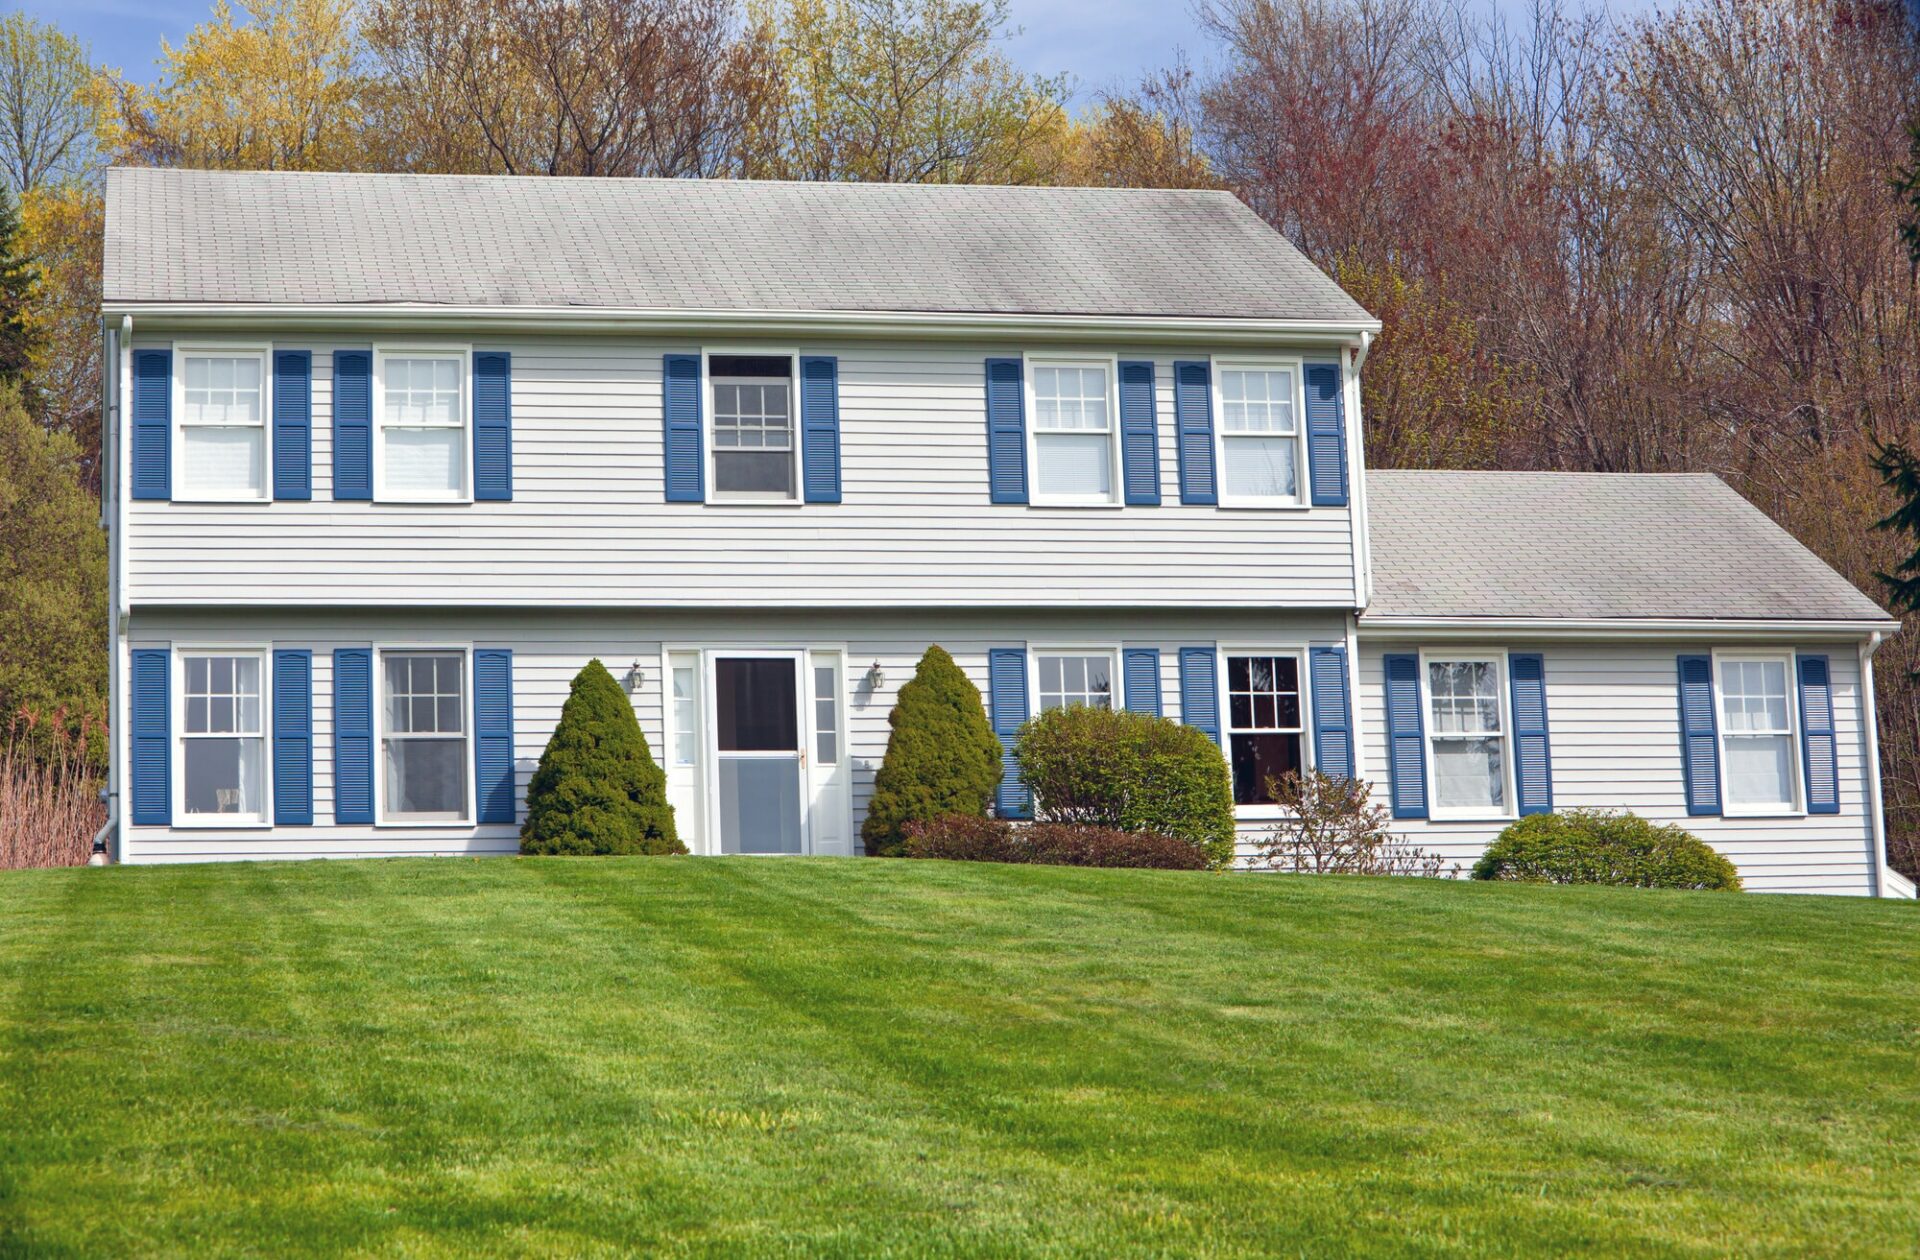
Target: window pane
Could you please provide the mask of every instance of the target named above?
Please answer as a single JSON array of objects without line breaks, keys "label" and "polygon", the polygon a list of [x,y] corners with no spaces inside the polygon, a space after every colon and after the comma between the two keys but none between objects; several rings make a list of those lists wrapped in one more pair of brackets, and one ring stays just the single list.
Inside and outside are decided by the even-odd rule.
[{"label": "window pane", "polygon": [[723,752],[742,751],[799,751],[795,663],[787,659],[723,658],[716,662],[716,714],[718,722],[718,749]]},{"label": "window pane", "polygon": [[1106,654],[1043,654],[1038,657],[1040,711],[1076,705],[1111,708],[1111,660]]},{"label": "window pane", "polygon": [[182,427],[182,466],[179,471],[181,487],[186,496],[207,495],[262,495],[264,485],[264,454],[265,432],[263,428],[220,428]]},{"label": "window pane", "polygon": [[1776,805],[1787,809],[1793,801],[1792,739],[1786,735],[1729,735],[1725,740],[1727,764],[1727,793],[1729,803],[1744,806]]},{"label": "window pane", "polygon": [[465,813],[465,742],[462,738],[411,739],[385,740],[385,812],[393,816],[408,815],[462,817]]},{"label": "window pane", "polygon": [[691,765],[695,763],[697,721],[694,691],[694,666],[675,666],[672,672],[674,737],[676,765]]},{"label": "window pane", "polygon": [[1292,434],[1297,432],[1294,410],[1293,373],[1288,370],[1223,369],[1222,374],[1222,429],[1225,434],[1244,433]]},{"label": "window pane", "polygon": [[387,733],[400,735],[463,734],[463,697],[460,657],[448,654],[388,654],[385,658],[386,701],[385,706]]},{"label": "window pane", "polygon": [[460,429],[383,429],[384,449],[383,479],[385,491],[390,494],[441,498],[456,497],[463,491],[462,471],[464,442]]},{"label": "window pane", "polygon": [[837,702],[834,667],[817,665],[814,669],[814,716],[817,741],[816,756],[820,765],[831,765],[837,762]]},{"label": "window pane", "polygon": [[1106,432],[1110,425],[1106,369],[1098,366],[1039,366],[1034,369],[1035,431],[1086,430]]},{"label": "window pane", "polygon": [[383,361],[382,420],[386,425],[458,425],[462,422],[459,381],[462,363],[453,359],[406,359],[390,358]]},{"label": "window pane", "polygon": [[748,450],[716,451],[714,461],[716,491],[718,495],[763,498],[775,497],[790,498],[794,496],[793,455],[788,450],[772,451]]},{"label": "window pane", "polygon": [[1436,805],[1447,808],[1483,808],[1493,811],[1504,810],[1503,740],[1497,737],[1462,738],[1436,737],[1433,741]]},{"label": "window pane", "polygon": [[1230,656],[1227,662],[1229,728],[1236,729],[1300,731],[1299,664],[1294,656],[1259,656]]},{"label": "window pane", "polygon": [[1228,496],[1239,498],[1298,498],[1297,440],[1290,437],[1228,437],[1223,442],[1223,487]]},{"label": "window pane", "polygon": [[1107,435],[1040,433],[1035,436],[1039,492],[1048,495],[1109,497],[1112,493],[1111,444]]},{"label": "window pane", "polygon": [[1501,729],[1499,705],[1500,690],[1497,661],[1429,661],[1428,668],[1432,733],[1457,734],[1499,733]]},{"label": "window pane", "polygon": [[259,815],[263,809],[262,786],[262,739],[256,738],[196,738],[182,741],[185,811],[190,814]]},{"label": "window pane", "polygon": [[210,424],[258,425],[262,419],[261,363],[256,356],[205,356],[191,355],[186,357],[183,405],[181,419],[183,425]]},{"label": "window pane", "polygon": [[1298,773],[1302,769],[1300,736],[1296,734],[1254,733],[1235,733],[1230,737],[1235,803],[1244,805],[1273,803],[1274,798],[1269,790],[1270,784],[1276,783],[1288,772]]}]

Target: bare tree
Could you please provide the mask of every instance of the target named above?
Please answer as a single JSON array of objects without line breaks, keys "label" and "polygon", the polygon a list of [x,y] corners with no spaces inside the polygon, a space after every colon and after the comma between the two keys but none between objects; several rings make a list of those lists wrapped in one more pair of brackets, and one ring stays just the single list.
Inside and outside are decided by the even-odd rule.
[{"label": "bare tree", "polygon": [[81,96],[93,75],[82,45],[56,28],[15,11],[0,19],[0,177],[13,192],[20,194],[83,172],[92,160],[91,113]]}]

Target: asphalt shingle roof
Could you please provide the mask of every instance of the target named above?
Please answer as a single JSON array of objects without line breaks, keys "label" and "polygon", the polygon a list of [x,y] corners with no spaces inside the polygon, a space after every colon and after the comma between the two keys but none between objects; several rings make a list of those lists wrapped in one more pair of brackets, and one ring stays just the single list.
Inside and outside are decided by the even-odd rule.
[{"label": "asphalt shingle roof", "polygon": [[1388,616],[1583,619],[1888,620],[1887,613],[1720,479],[1711,475],[1658,475],[1401,471],[1379,470],[1366,474],[1375,592],[1364,621]]},{"label": "asphalt shingle roof", "polygon": [[1358,321],[1371,318],[1344,291],[1234,197],[1223,192],[629,179],[236,172],[119,168],[108,172],[104,292],[107,302],[411,304],[697,311],[808,311],[1150,316]]}]

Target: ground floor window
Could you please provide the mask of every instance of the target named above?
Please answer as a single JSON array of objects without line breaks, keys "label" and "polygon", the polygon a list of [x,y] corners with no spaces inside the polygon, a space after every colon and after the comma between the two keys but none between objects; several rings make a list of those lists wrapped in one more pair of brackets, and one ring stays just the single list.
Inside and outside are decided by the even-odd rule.
[{"label": "ground floor window", "polygon": [[181,727],[182,811],[187,817],[212,816],[225,821],[263,821],[265,817],[263,653],[257,652],[182,652],[183,718]]},{"label": "ground floor window", "polygon": [[1040,652],[1035,652],[1038,707],[1039,712],[1078,705],[1101,708],[1113,708],[1113,680],[1115,672],[1112,654],[1105,652]]},{"label": "ground floor window", "polygon": [[382,813],[392,821],[463,821],[467,817],[468,752],[464,701],[465,653],[399,651],[383,653]]},{"label": "ground floor window", "polygon": [[1725,806],[1733,812],[1783,813],[1797,810],[1796,737],[1790,691],[1790,657],[1782,656],[1728,656],[1718,659],[1721,730],[1723,750]]},{"label": "ground floor window", "polygon": [[1263,654],[1227,656],[1227,729],[1235,802],[1239,805],[1273,804],[1273,788],[1287,774],[1304,771],[1300,658],[1295,654]]},{"label": "ground floor window", "polygon": [[1433,774],[1433,804],[1436,812],[1484,816],[1505,814],[1508,807],[1508,769],[1501,659],[1495,658],[1429,658],[1426,663],[1429,704],[1428,740]]}]

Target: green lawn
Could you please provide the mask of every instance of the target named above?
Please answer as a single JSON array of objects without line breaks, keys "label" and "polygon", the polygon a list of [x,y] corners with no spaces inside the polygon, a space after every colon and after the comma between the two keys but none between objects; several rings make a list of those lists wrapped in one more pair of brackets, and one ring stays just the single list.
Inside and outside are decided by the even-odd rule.
[{"label": "green lawn", "polygon": [[861,861],[590,859],[395,862],[0,873],[0,1255],[1219,1255],[1366,1254],[1914,1255],[1920,1237],[1920,914],[1912,905],[1815,899]]}]

